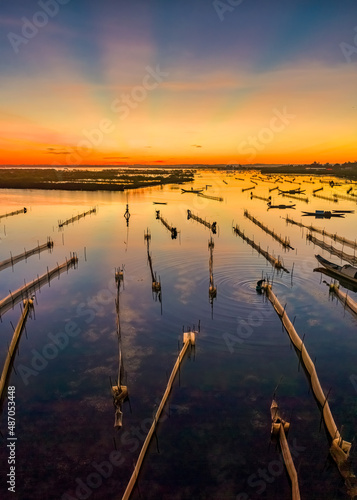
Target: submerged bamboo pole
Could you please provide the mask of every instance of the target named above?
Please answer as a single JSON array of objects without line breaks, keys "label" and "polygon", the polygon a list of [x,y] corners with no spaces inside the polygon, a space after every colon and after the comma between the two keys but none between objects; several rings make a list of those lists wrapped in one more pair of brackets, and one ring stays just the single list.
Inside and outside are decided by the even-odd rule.
[{"label": "submerged bamboo pole", "polygon": [[171,232],[171,237],[172,239],[176,239],[177,235],[177,229],[169,224],[160,214],[160,210],[157,210],[156,213],[156,218],[161,221],[164,226]]},{"label": "submerged bamboo pole", "polygon": [[58,225],[59,227],[60,228],[64,226],[72,223],[84,217],[93,213],[96,213],[96,209],[95,207],[83,213],[73,217],[64,221],[59,221]]},{"label": "submerged bamboo pole", "polygon": [[291,481],[292,489],[292,500],[300,500],[300,494],[297,474],[287,441],[286,435],[291,425],[280,417],[278,405],[274,399],[271,405],[271,410],[272,426],[271,431],[272,437],[278,439],[279,443],[282,453],[285,465]]},{"label": "submerged bamboo pole", "polygon": [[190,331],[183,334],[183,346],[176,361],[168,382],[166,389],[157,411],[154,417],[153,422],[143,445],[133,472],[126,489],[122,498],[122,500],[127,500],[129,499],[138,477],[144,458],[153,435],[158,424],[163,409],[169,395],[170,394],[175,377],[189,345],[195,345],[195,332]]},{"label": "submerged bamboo pole", "polygon": [[0,271],[9,267],[12,266],[18,262],[19,262],[28,258],[28,257],[41,252],[47,249],[52,249],[53,247],[53,241],[49,238],[46,244],[38,245],[38,246],[31,249],[27,251],[25,250],[23,253],[16,256],[11,256],[10,259],[5,260],[1,262],[0,263]]},{"label": "submerged bamboo pole", "polygon": [[48,271],[41,276],[13,292],[10,292],[10,294],[0,301],[0,317],[5,312],[13,307],[17,303],[25,298],[46,283],[49,283],[52,278],[59,275],[73,266],[75,266],[78,261],[76,254],[68,260],[62,264]]},{"label": "submerged bamboo pole", "polygon": [[332,197],[321,195],[316,194],[316,192],[313,192],[313,196],[317,198],[322,199],[327,201],[331,201],[337,203],[338,203],[338,199],[336,197]]},{"label": "submerged bamboo pole", "polygon": [[196,215],[194,215],[188,208],[187,213],[187,218],[188,220],[192,219],[198,222],[211,230],[213,234],[216,234],[217,228],[217,223],[215,222],[209,222]]},{"label": "submerged bamboo pole", "polygon": [[253,216],[246,210],[244,210],[244,216],[250,220],[264,231],[271,236],[277,241],[285,248],[293,249],[290,244],[290,240],[286,237],[284,239],[266,226],[261,222]]},{"label": "submerged bamboo pole", "polygon": [[13,334],[11,342],[4,365],[0,381],[0,401],[3,401],[5,391],[7,387],[7,383],[14,356],[23,330],[25,326],[26,320],[30,311],[33,306],[33,299],[28,299],[24,301],[24,307],[21,316]]},{"label": "submerged bamboo pole", "polygon": [[274,257],[264,250],[252,240],[249,238],[240,230],[238,225],[235,226],[237,227],[233,227],[234,232],[238,235],[251,246],[259,253],[263,255],[276,269],[280,270],[280,269],[288,273],[290,272],[283,266],[283,265],[280,259]]},{"label": "submerged bamboo pole", "polygon": [[8,213],[1,215],[0,216],[0,221],[2,218],[6,218],[12,216],[13,216],[24,213],[27,213],[27,209],[25,206],[24,208],[19,210]]},{"label": "submerged bamboo pole", "polygon": [[328,400],[323,391],[318,377],[314,363],[312,361],[302,340],[297,333],[293,325],[281,304],[273,292],[270,284],[262,284],[262,288],[281,320],[284,327],[288,334],[291,341],[300,354],[300,358],[305,370],[309,373],[311,387],[315,398],[321,410],[325,426],[331,440],[330,453],[336,464],[340,473],[344,479],[349,494],[357,495],[357,484],[356,477],[351,470],[348,461],[349,454],[351,447],[351,443],[344,440],[337,427],[331,412],[329,405]]},{"label": "submerged bamboo pole", "polygon": [[299,196],[298,192],[297,194],[282,193],[278,193],[280,194],[284,197],[287,197],[293,199],[299,200],[304,202],[307,203],[309,202],[309,199],[305,196]]},{"label": "submerged bamboo pole", "polygon": [[222,197],[209,195],[201,193],[198,193],[197,195],[204,198],[216,201],[222,202],[225,200]]},{"label": "submerged bamboo pole", "polygon": [[357,302],[355,301],[345,293],[340,290],[339,285],[335,283],[330,283],[329,288],[330,292],[335,294],[340,301],[346,306],[350,308],[356,315],[357,313]]},{"label": "submerged bamboo pole", "polygon": [[357,264],[357,256],[349,254],[348,254],[342,250],[339,250],[334,247],[315,237],[314,237],[311,233],[306,236],[307,239],[321,248],[327,250],[330,254],[335,255],[348,262],[353,265]]},{"label": "submerged bamboo pole", "polygon": [[305,228],[312,232],[316,232],[320,234],[328,237],[336,241],[352,248],[355,249],[357,248],[357,242],[355,241],[349,240],[336,234],[337,233],[332,233],[328,232],[323,229],[315,227],[311,225],[306,225],[300,222],[298,222],[287,216],[285,220],[288,224],[289,223],[293,225],[297,225],[298,227]]}]

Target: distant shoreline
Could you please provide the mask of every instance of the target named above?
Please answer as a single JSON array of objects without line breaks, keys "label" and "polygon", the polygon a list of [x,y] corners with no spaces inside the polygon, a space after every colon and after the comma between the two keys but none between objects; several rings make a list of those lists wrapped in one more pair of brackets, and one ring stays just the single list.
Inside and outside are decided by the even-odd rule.
[{"label": "distant shoreline", "polygon": [[341,165],[318,164],[304,165],[262,165],[258,166],[214,165],[166,166],[89,166],[71,167],[21,166],[14,167],[6,166],[0,166],[0,189],[26,189],[104,191],[121,191],[168,184],[182,184],[193,181],[196,170],[213,170],[240,173],[254,171],[259,171],[263,174],[276,175],[285,175],[330,176],[347,178],[353,180],[357,179],[357,163],[350,163]]}]

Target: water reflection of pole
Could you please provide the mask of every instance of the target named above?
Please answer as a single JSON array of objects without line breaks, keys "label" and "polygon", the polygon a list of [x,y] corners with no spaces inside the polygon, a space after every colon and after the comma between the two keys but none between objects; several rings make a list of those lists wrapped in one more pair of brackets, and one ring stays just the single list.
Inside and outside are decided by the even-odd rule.
[{"label": "water reflection of pole", "polygon": [[208,248],[210,253],[209,264],[210,285],[209,286],[209,298],[211,306],[211,312],[213,318],[213,302],[216,297],[217,293],[217,290],[214,284],[213,273],[213,254],[214,242],[212,238],[213,237],[211,237],[208,244]]},{"label": "water reflection of pole", "polygon": [[112,385],[113,402],[115,409],[115,420],[114,427],[118,428],[122,428],[122,405],[128,396],[128,391],[127,386],[123,385],[124,375],[124,367],[122,355],[122,343],[120,321],[120,306],[119,308],[120,288],[124,278],[123,269],[118,268],[115,272],[115,280],[117,285],[116,306],[116,324],[117,328],[118,350],[118,372],[117,385]]},{"label": "water reflection of pole", "polygon": [[147,256],[149,264],[152,280],[152,291],[154,295],[155,299],[155,301],[158,299],[161,305],[161,315],[162,313],[162,304],[161,287],[160,276],[158,280],[157,276],[153,269],[152,260],[152,258],[150,252],[150,248],[151,234],[147,228],[147,232],[144,235],[144,240],[146,241],[147,245]]},{"label": "water reflection of pole", "polygon": [[124,218],[126,219],[126,223],[128,227],[129,225],[130,214],[129,209],[129,205],[127,202],[126,206],[126,210],[124,214]]}]

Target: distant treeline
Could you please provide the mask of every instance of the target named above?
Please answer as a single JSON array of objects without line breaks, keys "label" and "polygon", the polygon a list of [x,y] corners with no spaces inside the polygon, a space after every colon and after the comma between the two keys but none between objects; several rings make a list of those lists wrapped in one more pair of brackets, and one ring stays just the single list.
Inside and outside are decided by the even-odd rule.
[{"label": "distant treeline", "polygon": [[128,172],[124,172],[117,169],[91,170],[82,170],[68,169],[58,170],[55,168],[37,168],[12,168],[0,169],[0,188],[25,189],[46,189],[69,190],[79,190],[94,191],[98,190],[121,191],[125,189],[136,188],[165,184],[180,184],[194,180],[194,171],[178,169],[173,170],[157,169],[151,169],[148,171],[144,169],[138,169]]},{"label": "distant treeline", "polygon": [[315,163],[296,165],[290,164],[278,166],[265,166],[261,168],[255,167],[263,173],[286,173],[297,174],[332,175],[341,177],[353,178],[357,178],[357,162],[334,163],[334,164],[327,163],[323,164],[316,162]]}]

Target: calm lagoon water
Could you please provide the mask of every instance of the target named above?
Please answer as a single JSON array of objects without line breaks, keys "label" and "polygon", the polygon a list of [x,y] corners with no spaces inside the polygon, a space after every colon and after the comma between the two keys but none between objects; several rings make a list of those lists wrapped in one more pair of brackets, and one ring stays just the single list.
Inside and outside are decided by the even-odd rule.
[{"label": "calm lagoon water", "polygon": [[[279,463],[279,452],[270,441],[270,406],[275,387],[282,414],[290,421],[289,443],[294,449],[302,499],[348,499],[342,478],[329,456],[329,446],[316,404],[298,358],[272,307],[255,289],[256,281],[263,276],[274,280],[273,288],[295,325],[316,365],[323,389],[330,392],[329,403],[338,427],[343,426],[343,437],[351,442],[356,433],[356,318],[335,299],[331,300],[326,283],[331,279],[314,272],[316,252],[337,263],[339,259],[306,241],[306,230],[286,224],[285,215],[355,240],[356,214],[320,220],[302,216],[302,210],[355,210],[354,201],[333,202],[312,197],[312,190],[324,186],[323,195],[345,194],[349,186],[331,187],[317,179],[303,185],[310,203],[283,198],[272,190],[273,203],[296,203],[295,209],[268,211],[266,201],[250,198],[250,174],[231,174],[203,171],[188,188],[206,188],[204,194],[224,197],[223,202],[181,193],[180,186],[164,186],[121,193],[1,190],[1,215],[26,206],[29,212],[0,220],[0,261],[53,238],[53,251],[35,255],[1,272],[0,286],[1,298],[63,261],[76,251],[79,265],[36,292],[35,316],[28,320],[9,383],[16,388],[16,494],[7,491],[7,408],[5,400],[1,423],[1,498],[36,499],[121,499],[182,342],[182,328],[202,322],[195,349],[184,360],[155,440],[151,444],[133,499],[216,499],[242,500],[291,498],[288,477]],[[124,286],[119,297],[125,379],[131,400],[123,405],[123,428],[116,431],[110,384],[118,375],[114,272],[118,266],[124,266]],[[213,271],[217,294],[212,306],[209,300],[209,229],[187,218],[187,208],[207,221],[217,221],[219,229],[214,238]],[[290,273],[277,274],[266,260],[231,231],[235,223],[271,254],[280,255]],[[20,311],[19,304],[2,316],[0,342],[2,366]],[[294,250],[287,251],[243,215],[244,208],[279,234],[289,237]],[[148,228],[151,233],[150,249],[154,268],[162,283],[162,304],[153,297],[144,234]],[[287,175],[276,184],[259,180],[253,193],[267,198],[269,188],[291,189],[297,187]],[[59,230],[58,222],[96,206],[97,212]],[[176,240],[156,217],[156,209],[180,231]],[[62,335],[69,345],[53,350],[53,337]],[[131,213],[129,228],[123,216],[127,202]],[[357,469],[354,447],[351,456],[355,473]],[[311,177],[294,178],[300,184]],[[153,205],[154,200],[168,205]]]}]

